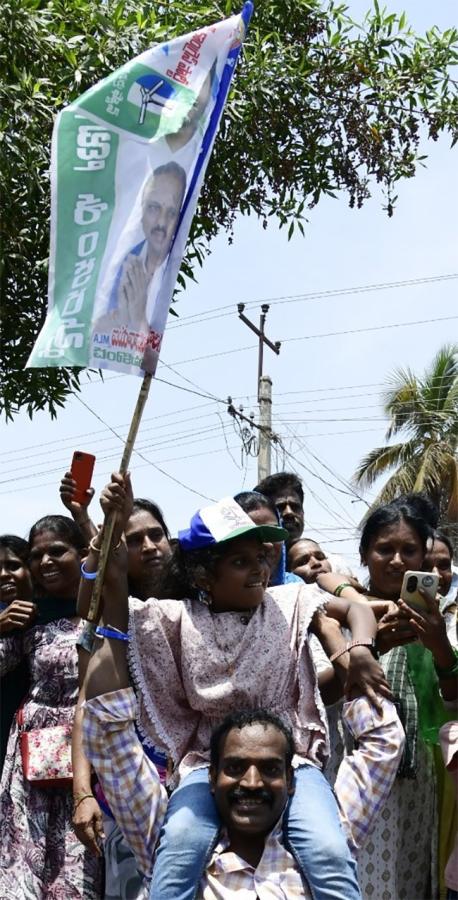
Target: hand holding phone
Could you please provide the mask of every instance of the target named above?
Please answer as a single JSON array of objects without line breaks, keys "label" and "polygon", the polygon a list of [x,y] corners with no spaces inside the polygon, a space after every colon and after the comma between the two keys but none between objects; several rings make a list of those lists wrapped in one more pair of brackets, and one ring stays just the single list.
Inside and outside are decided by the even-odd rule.
[{"label": "hand holding phone", "polygon": [[86,507],[92,498],[93,493],[90,489],[95,460],[95,456],[91,454],[80,451],[74,451],[70,472],[75,485],[71,499],[74,502]]},{"label": "hand holding phone", "polygon": [[435,599],[437,593],[439,581],[439,576],[430,572],[412,571],[408,570],[404,574],[401,592],[401,599],[410,606],[423,612],[428,612],[428,605],[420,590],[422,590],[431,600]]},{"label": "hand holding phone", "polygon": [[[403,613],[408,616],[409,623],[421,643],[431,652],[438,667],[447,670],[455,665],[456,659],[453,648],[448,639],[445,619],[440,610],[437,592],[439,576],[432,573],[406,571],[404,577],[399,606]],[[454,694],[446,699],[454,699],[456,695]]]}]

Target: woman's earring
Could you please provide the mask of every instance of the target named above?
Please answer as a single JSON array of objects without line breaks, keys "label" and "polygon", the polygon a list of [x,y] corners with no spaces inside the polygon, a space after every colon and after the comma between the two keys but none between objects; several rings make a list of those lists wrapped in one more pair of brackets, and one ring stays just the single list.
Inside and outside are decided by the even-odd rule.
[{"label": "woman's earring", "polygon": [[212,598],[210,593],[207,590],[203,589],[199,589],[198,594],[198,598],[200,602],[210,607],[212,602]]}]

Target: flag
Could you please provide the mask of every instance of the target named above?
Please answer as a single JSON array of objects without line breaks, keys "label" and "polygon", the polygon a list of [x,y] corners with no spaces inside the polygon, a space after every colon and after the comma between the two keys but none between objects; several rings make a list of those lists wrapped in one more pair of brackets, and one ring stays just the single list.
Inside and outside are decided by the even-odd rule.
[{"label": "flag", "polygon": [[32,367],[67,366],[106,368],[132,374],[155,373],[170,304],[189,231],[236,62],[253,8],[247,1],[240,14],[149,49],[94,86],[58,115],[53,132],[51,155],[51,229],[47,317],[27,364]]}]

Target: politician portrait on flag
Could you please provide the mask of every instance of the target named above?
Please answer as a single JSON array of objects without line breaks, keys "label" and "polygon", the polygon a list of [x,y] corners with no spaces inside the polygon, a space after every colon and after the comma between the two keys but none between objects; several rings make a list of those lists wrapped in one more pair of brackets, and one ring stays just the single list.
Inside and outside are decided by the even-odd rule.
[{"label": "politician portrait on flag", "polygon": [[58,115],[54,131],[51,160],[51,243],[47,318],[27,364],[33,366],[90,366],[137,374],[155,371],[170,306],[189,231],[240,48],[252,10],[252,3],[246,3],[240,14],[149,49],[86,92]]},{"label": "politician portrait on flag", "polygon": [[[187,174],[200,147],[210,98],[217,96],[216,63],[215,58],[189,111],[185,114],[181,127],[150,145],[147,162],[152,167],[146,177],[138,199],[127,223],[121,223],[122,231],[115,263],[109,267],[108,275],[100,291],[105,307],[103,314],[97,315],[101,304],[96,302],[93,342],[98,345],[101,334],[107,334],[123,325],[139,333],[157,332],[159,322],[154,313],[158,290],[178,223],[187,185]],[[149,75],[139,79],[148,89],[150,99],[154,84]],[[136,240],[140,224],[141,238],[126,251],[126,242]],[[147,102],[139,109],[142,117]],[[116,209],[112,220],[115,228]]]}]

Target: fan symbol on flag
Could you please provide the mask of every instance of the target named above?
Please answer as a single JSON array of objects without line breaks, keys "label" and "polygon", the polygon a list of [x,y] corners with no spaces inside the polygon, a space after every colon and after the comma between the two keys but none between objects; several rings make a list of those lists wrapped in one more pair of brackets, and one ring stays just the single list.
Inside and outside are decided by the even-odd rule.
[{"label": "fan symbol on flag", "polygon": [[144,123],[147,110],[149,105],[157,107],[162,111],[173,94],[173,88],[159,76],[154,74],[146,74],[137,79],[136,82],[140,87],[141,102],[138,123],[140,126]]}]

